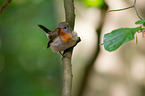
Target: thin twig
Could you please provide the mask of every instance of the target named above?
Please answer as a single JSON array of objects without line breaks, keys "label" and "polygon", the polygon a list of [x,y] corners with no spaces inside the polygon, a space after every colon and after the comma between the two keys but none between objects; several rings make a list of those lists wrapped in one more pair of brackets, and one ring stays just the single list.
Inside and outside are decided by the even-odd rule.
[{"label": "thin twig", "polygon": [[126,9],[134,8],[138,17],[142,20],[143,19],[139,14],[136,7],[136,0],[134,0],[134,4],[131,6],[125,8],[114,10],[107,11],[109,12],[118,11],[119,11],[128,10]]},{"label": "thin twig", "polygon": [[142,20],[143,19],[139,14],[135,5],[134,8],[138,17]]},{"label": "thin twig", "polygon": [[141,20],[143,19],[139,14],[136,7],[136,0],[134,1],[134,5],[133,5],[137,15]]},{"label": "thin twig", "polygon": [[2,6],[1,8],[0,6],[0,13],[2,13],[2,12],[9,4],[12,0],[7,0]]},{"label": "thin twig", "polygon": [[134,6],[136,4],[136,0],[134,0]]},{"label": "thin twig", "polygon": [[117,11],[121,11],[129,9],[135,7],[133,6],[129,6],[131,7],[127,7],[122,9],[112,10],[111,10],[107,12]]}]

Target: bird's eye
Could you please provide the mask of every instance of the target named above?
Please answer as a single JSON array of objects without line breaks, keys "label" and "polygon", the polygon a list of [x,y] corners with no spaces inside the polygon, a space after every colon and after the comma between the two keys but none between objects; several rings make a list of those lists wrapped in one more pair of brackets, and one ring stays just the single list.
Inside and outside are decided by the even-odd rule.
[{"label": "bird's eye", "polygon": [[65,30],[67,27],[64,27]]}]

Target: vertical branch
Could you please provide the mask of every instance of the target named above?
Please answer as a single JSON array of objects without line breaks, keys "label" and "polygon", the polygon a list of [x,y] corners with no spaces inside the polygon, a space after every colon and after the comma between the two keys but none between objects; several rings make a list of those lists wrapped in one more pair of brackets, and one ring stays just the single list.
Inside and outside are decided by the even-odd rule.
[{"label": "vertical branch", "polygon": [[72,0],[64,0],[65,16],[66,20],[66,22],[68,22],[69,23],[72,29],[74,29],[75,17],[74,5],[74,1]]},{"label": "vertical branch", "polygon": [[[73,47],[70,48],[64,51],[62,60],[63,74],[63,90],[62,95],[65,96],[71,96],[72,92],[71,94],[72,90],[72,70],[71,59],[72,55]],[[67,22],[69,23],[72,29],[74,29],[75,18],[74,5],[74,1],[72,0],[64,0],[65,15],[66,21]]]},{"label": "vertical branch", "polygon": [[83,96],[84,93],[86,88],[87,88],[87,85],[89,81],[89,77],[92,71],[93,67],[94,64],[100,52],[100,45],[101,41],[100,43],[102,29],[104,25],[104,21],[105,19],[104,18],[106,17],[106,13],[108,9],[108,5],[105,3],[101,8],[101,17],[100,24],[96,31],[97,36],[97,40],[98,42],[97,43],[98,47],[96,49],[94,53],[95,53],[92,57],[91,61],[90,62],[85,68],[86,68],[85,71],[85,76],[83,77],[83,81],[81,85],[80,91],[77,96]]},{"label": "vertical branch", "polygon": [[72,67],[71,62],[72,52],[73,48],[65,50],[65,53],[64,51],[62,60],[63,74],[63,89],[62,96],[71,96],[72,84]]}]

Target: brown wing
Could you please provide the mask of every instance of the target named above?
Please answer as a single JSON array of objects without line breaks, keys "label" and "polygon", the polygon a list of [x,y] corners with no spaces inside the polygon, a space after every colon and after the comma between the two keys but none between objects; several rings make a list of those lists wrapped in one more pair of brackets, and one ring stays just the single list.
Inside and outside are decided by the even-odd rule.
[{"label": "brown wing", "polygon": [[49,48],[51,43],[52,43],[55,38],[58,37],[58,30],[60,29],[56,29],[52,31],[49,35],[49,39],[50,41],[48,43],[47,48]]}]

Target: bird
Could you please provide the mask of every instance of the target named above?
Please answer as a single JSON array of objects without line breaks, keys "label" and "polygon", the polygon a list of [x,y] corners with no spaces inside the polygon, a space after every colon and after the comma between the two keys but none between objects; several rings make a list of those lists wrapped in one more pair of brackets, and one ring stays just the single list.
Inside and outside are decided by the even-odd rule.
[{"label": "bird", "polygon": [[71,27],[70,27],[69,23],[65,22],[60,22],[57,28],[52,31],[42,25],[38,25],[46,34],[46,35],[49,40],[47,47],[48,49],[50,46],[53,52],[58,52],[60,53],[65,50],[69,48],[74,46],[77,42],[79,39],[79,38],[76,32],[72,31]]}]

